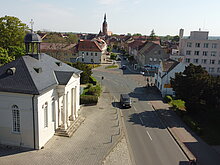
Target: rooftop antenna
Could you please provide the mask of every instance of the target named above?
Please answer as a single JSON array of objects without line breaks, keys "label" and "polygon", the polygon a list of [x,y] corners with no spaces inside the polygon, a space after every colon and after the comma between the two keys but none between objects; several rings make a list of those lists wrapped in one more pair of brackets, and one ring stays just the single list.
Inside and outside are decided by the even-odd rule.
[{"label": "rooftop antenna", "polygon": [[34,22],[32,18],[30,22],[31,26],[31,32],[33,32],[33,28]]}]

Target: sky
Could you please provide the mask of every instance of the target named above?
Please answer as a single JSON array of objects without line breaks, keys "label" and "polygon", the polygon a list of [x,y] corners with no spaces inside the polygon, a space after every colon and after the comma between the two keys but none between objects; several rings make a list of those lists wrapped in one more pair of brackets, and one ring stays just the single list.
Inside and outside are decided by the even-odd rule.
[{"label": "sky", "polygon": [[104,14],[107,14],[108,31],[111,31],[115,34],[140,33],[143,35],[150,35],[152,29],[154,29],[156,35],[160,36],[173,35],[178,35],[180,27],[184,29],[184,36],[189,36],[191,31],[196,31],[200,29],[205,31],[209,31],[209,36],[220,36],[220,23],[219,19],[220,13],[220,0],[138,0],[0,0],[0,18],[6,15],[11,16],[15,16],[30,27],[30,20],[34,19],[34,30],[45,30],[49,31],[70,32],[97,33],[101,30]]}]

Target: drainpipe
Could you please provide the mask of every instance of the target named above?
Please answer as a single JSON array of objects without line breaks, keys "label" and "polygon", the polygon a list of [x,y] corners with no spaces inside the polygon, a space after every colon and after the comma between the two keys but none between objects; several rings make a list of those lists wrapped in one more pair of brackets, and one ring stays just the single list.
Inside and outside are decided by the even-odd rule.
[{"label": "drainpipe", "polygon": [[35,95],[33,95],[32,100],[32,105],[33,119],[33,135],[34,145],[34,149],[36,149],[36,138],[35,135],[36,137],[35,130],[35,119],[34,108],[35,110],[34,105],[34,101]]}]

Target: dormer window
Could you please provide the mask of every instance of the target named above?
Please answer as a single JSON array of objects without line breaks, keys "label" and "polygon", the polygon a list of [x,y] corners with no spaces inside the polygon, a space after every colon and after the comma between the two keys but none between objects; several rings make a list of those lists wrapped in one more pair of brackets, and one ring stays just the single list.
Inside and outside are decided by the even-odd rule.
[{"label": "dormer window", "polygon": [[34,68],[34,69],[37,73],[41,73],[42,72],[42,68]]},{"label": "dormer window", "polygon": [[56,66],[62,66],[62,63],[60,62],[54,62],[58,65]]},{"label": "dormer window", "polygon": [[15,74],[16,68],[14,67],[7,69],[6,72],[7,75],[11,75]]}]

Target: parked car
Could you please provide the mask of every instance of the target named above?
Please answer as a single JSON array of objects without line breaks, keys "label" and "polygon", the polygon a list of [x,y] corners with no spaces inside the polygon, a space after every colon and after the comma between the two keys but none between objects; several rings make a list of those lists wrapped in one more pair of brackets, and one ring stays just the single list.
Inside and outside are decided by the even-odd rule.
[{"label": "parked car", "polygon": [[126,68],[126,65],[122,65],[121,69],[124,70],[126,70],[127,66]]},{"label": "parked car", "polygon": [[130,108],[131,106],[131,100],[128,94],[121,94],[120,97],[120,103],[123,108]]}]

